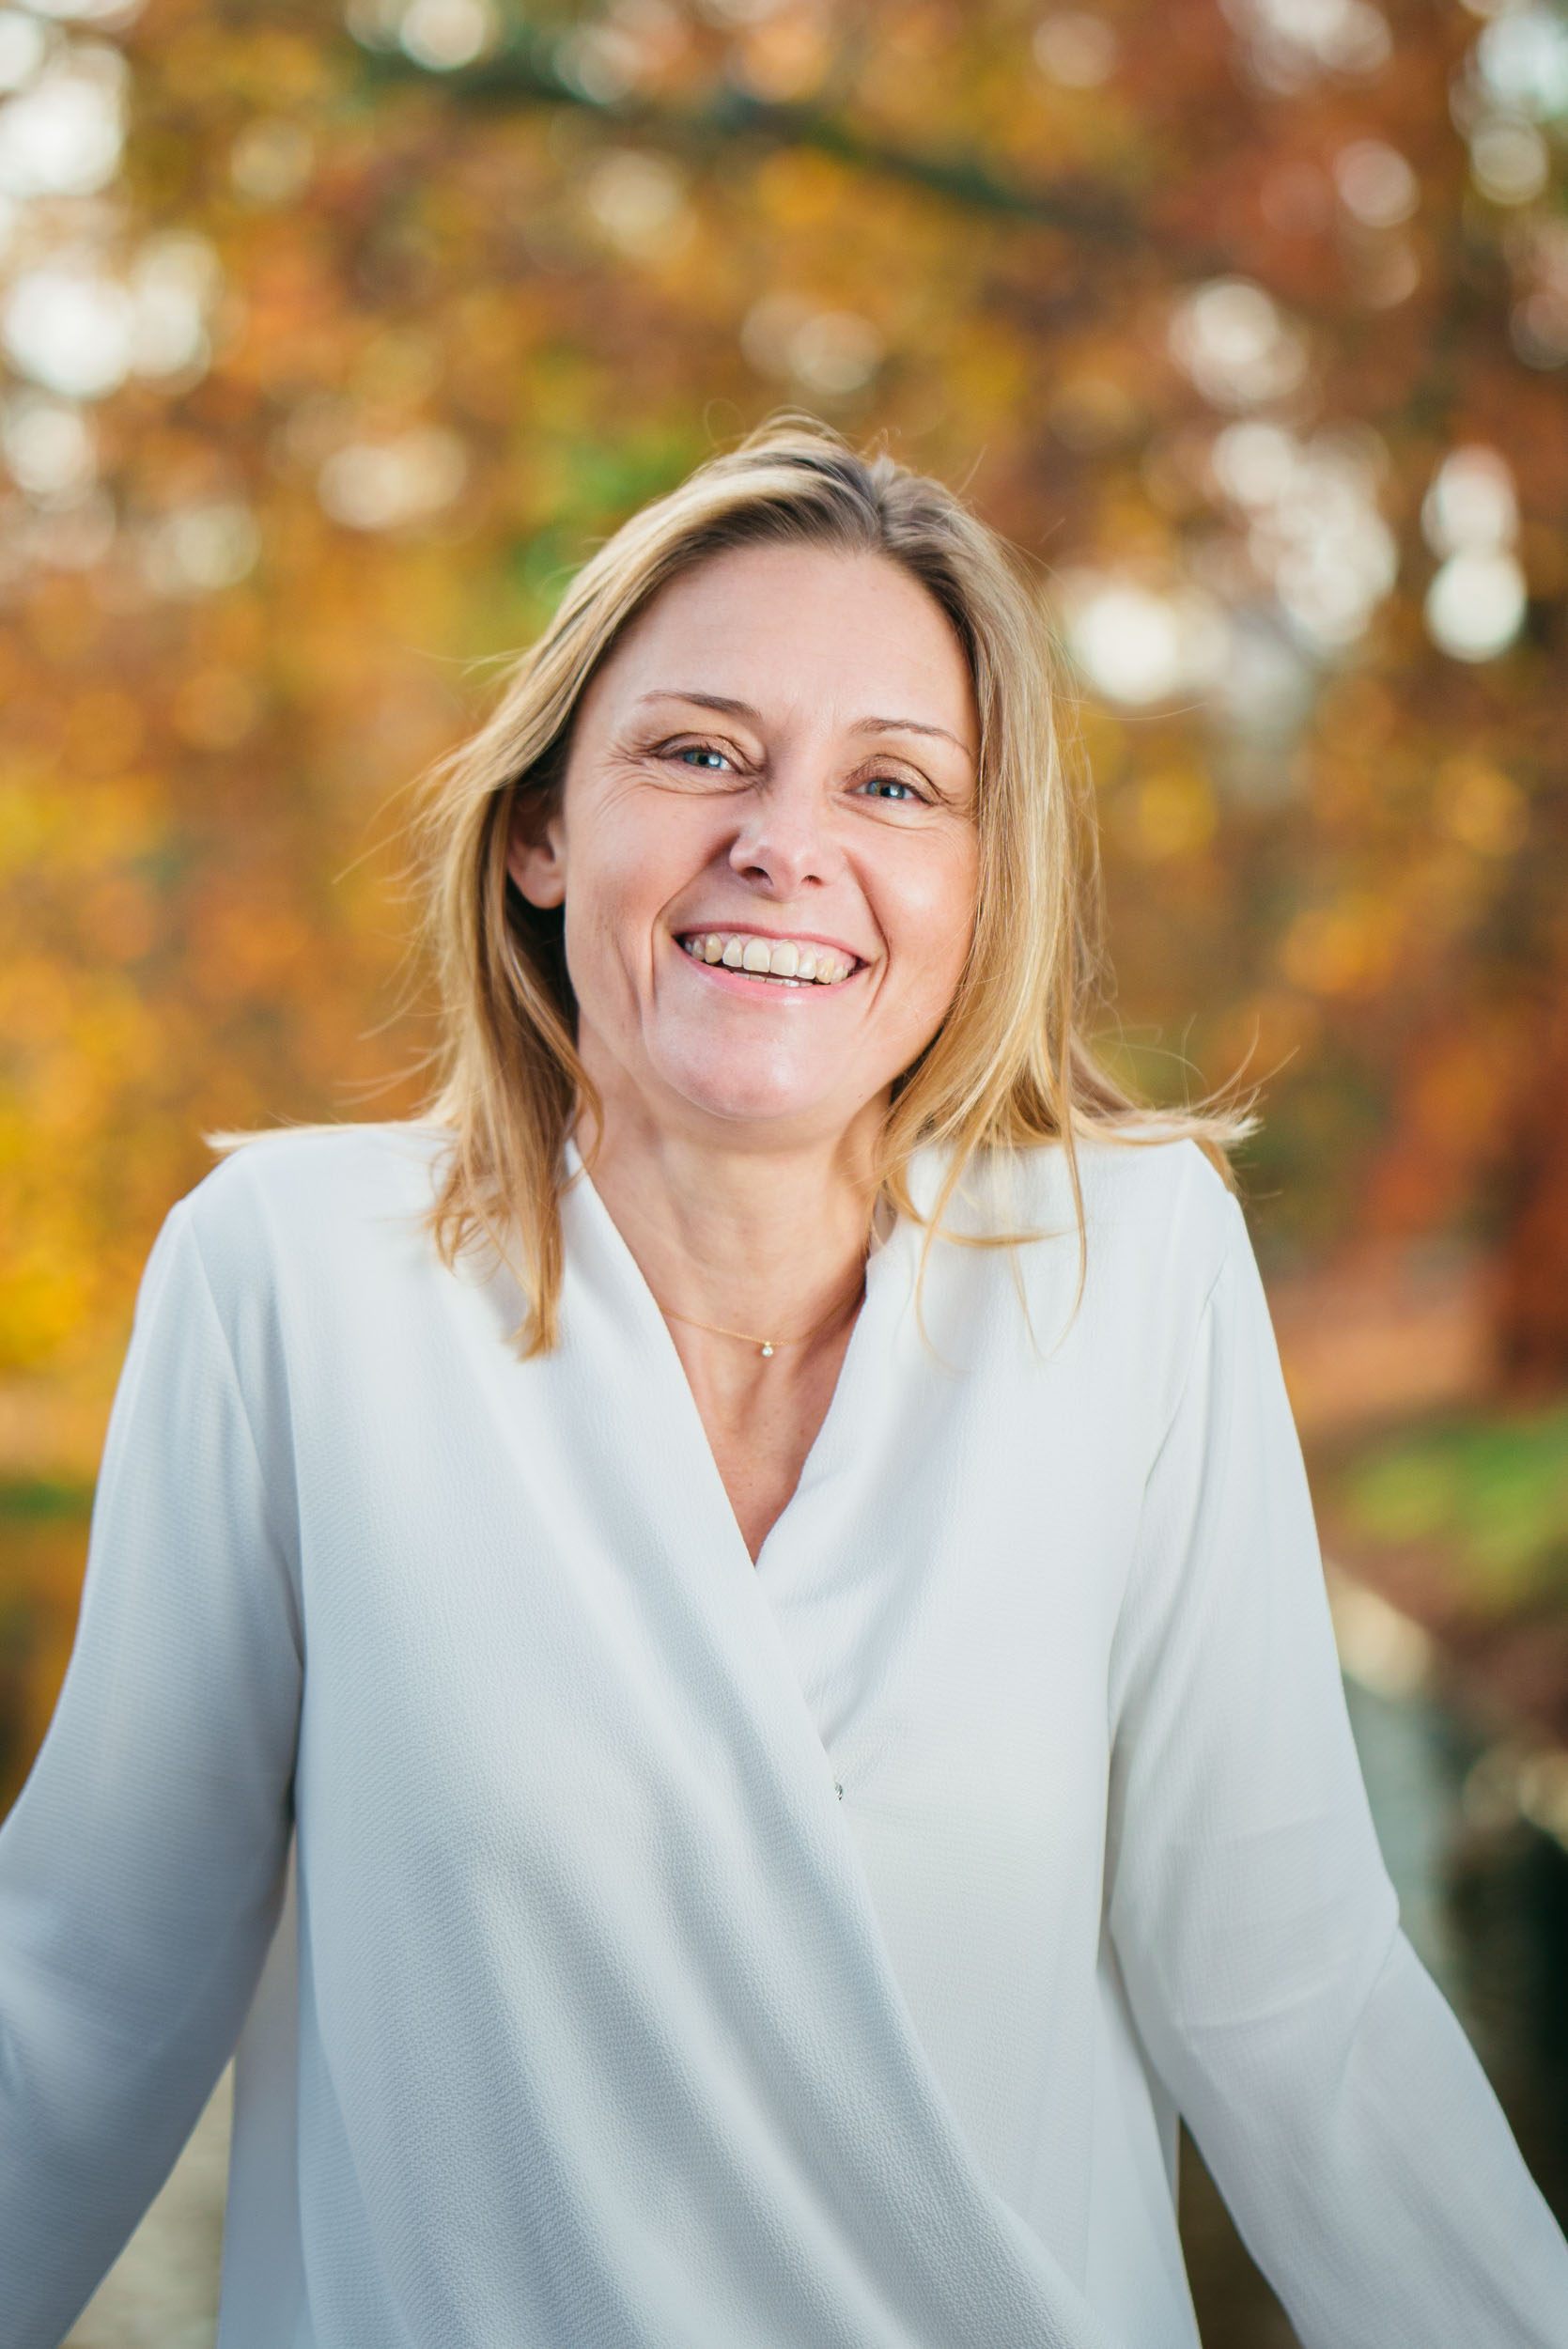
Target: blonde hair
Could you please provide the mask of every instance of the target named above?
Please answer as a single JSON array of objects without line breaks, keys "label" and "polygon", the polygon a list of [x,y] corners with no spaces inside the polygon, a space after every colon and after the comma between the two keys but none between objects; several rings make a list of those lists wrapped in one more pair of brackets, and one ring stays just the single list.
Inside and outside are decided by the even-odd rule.
[{"label": "blonde hair", "polygon": [[[564,1255],[559,1204],[565,1141],[581,1109],[598,1106],[575,1045],[575,1003],[562,944],[562,914],[532,908],[509,881],[505,856],[516,808],[532,798],[542,815],[564,781],[574,717],[585,689],[632,622],[676,575],[734,547],[800,543],[891,560],[924,586],[946,615],[969,661],[980,722],[979,877],[974,934],[953,1003],[937,1034],[895,1085],[878,1145],[877,1184],[890,1206],[936,1231],[976,1152],[1059,1143],[1065,1155],[1079,1232],[1081,1289],[1086,1233],[1075,1141],[1092,1135],[1127,1143],[1190,1136],[1231,1181],[1226,1154],[1252,1121],[1218,1103],[1157,1115],[1134,1101],[1095,1060],[1080,1030],[1099,979],[1097,857],[1083,782],[1063,757],[1053,713],[1053,659],[1038,592],[1001,540],[944,487],[879,453],[862,456],[816,421],[788,416],[765,426],[632,516],[576,575],[543,635],[520,657],[489,720],[437,770],[424,826],[432,876],[427,926],[446,1018],[442,1082],[429,1114],[452,1132],[431,1221],[445,1260],[488,1240],[514,1269],[528,1302],[523,1350],[544,1352],[555,1344]],[[943,1145],[946,1164],[934,1206],[922,1218],[908,1188],[910,1159],[927,1143]]]}]

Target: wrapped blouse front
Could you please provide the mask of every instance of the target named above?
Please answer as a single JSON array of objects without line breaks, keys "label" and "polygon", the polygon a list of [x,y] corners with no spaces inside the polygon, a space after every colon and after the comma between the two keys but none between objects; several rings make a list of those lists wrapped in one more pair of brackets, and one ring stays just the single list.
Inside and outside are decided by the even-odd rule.
[{"label": "wrapped blouse front", "polygon": [[78,1645],[42,1758],[0,1840],[0,2349],[54,2343],[152,2196],[241,2028],[221,2349],[1191,2349],[1197,2339],[1173,2217],[1175,2116],[1182,2112],[1308,2349],[1568,2349],[1568,2255],[1460,2031],[1399,1931],[1345,1721],[1301,1462],[1241,1213],[1190,1144],[1086,1150],[1086,1288],[1063,1166],[1047,1151],[1001,1171],[964,1213],[1037,1235],[1015,1250],[969,1249],[899,1225],[877,1253],[836,1393],[798,1488],[752,1568],[660,1312],[587,1180],[567,1189],[561,1346],[525,1363],[511,1344],[520,1301],[501,1271],[442,1267],[422,1221],[439,1133],[394,1127],[279,1138],[245,1149],[174,1211],[150,1263],[104,1462]]}]

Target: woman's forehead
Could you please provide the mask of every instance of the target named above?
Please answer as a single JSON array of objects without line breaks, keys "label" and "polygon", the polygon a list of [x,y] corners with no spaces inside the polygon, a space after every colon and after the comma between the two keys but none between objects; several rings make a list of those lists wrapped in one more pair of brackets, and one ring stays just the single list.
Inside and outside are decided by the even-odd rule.
[{"label": "woman's forehead", "polygon": [[825,697],[847,719],[895,715],[973,750],[979,735],[968,661],[947,614],[925,587],[886,555],[802,545],[768,545],[726,549],[675,576],[629,628],[600,672],[610,698],[621,710],[653,693],[680,694],[780,712],[807,696],[820,708]]}]

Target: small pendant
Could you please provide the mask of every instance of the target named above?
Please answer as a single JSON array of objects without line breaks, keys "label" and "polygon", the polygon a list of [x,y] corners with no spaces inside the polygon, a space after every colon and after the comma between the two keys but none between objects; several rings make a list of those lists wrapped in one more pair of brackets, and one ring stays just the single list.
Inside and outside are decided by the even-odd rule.
[{"label": "small pendant", "polygon": [[760,1353],[763,1359],[772,1358],[774,1351],[773,1343],[765,1341],[760,1347]]}]

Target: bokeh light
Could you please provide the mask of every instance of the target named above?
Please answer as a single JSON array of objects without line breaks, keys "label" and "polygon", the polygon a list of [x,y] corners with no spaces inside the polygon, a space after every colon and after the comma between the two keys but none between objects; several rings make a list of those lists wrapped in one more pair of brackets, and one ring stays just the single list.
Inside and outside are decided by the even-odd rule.
[{"label": "bokeh light", "polygon": [[1222,674],[1229,642],[1223,614],[1214,601],[1190,589],[1162,594],[1137,583],[1086,572],[1066,574],[1057,584],[1068,648],[1088,683],[1110,701],[1136,708],[1210,692]]},{"label": "bokeh light", "polygon": [[135,303],[124,286],[102,273],[91,260],[67,255],[14,278],[0,308],[0,339],[12,365],[23,375],[51,390],[81,399],[97,399],[117,388],[132,370],[135,319]]},{"label": "bokeh light", "polygon": [[1180,300],[1172,321],[1170,340],[1172,354],[1205,399],[1221,408],[1245,408],[1269,403],[1297,390],[1307,374],[1308,357],[1305,336],[1262,287],[1242,278],[1226,278],[1203,284]]},{"label": "bokeh light", "polygon": [[1109,81],[1116,67],[1120,47],[1116,32],[1103,18],[1081,10],[1063,10],[1042,17],[1033,36],[1033,54],[1042,70],[1054,82],[1068,89],[1094,88]]},{"label": "bokeh light", "polygon": [[1450,557],[1433,577],[1423,609],[1429,632],[1441,649],[1458,661],[1482,661],[1496,658],[1514,642],[1525,621],[1528,587],[1518,560],[1505,551],[1474,550],[1462,551]]},{"label": "bokeh light", "polygon": [[468,472],[468,457],[460,438],[448,431],[423,428],[383,443],[353,442],[331,454],[320,467],[318,489],[323,509],[335,521],[358,531],[382,531],[418,522],[447,508],[460,492]]},{"label": "bokeh light", "polygon": [[1498,451],[1478,443],[1456,450],[1443,460],[1422,505],[1422,530],[1433,552],[1446,558],[1431,582],[1424,603],[1425,623],[1434,641],[1452,657],[1466,661],[1491,661],[1515,641],[1523,626],[1528,607],[1528,587],[1523,569],[1513,551],[1518,529],[1518,508],[1512,469]]},{"label": "bokeh light", "polygon": [[1420,207],[1420,187],[1413,169],[1399,150],[1382,139],[1358,139],[1340,150],[1334,161],[1333,175],[1338,193],[1347,210],[1364,226],[1380,229],[1397,226],[1411,219]]},{"label": "bokeh light", "polygon": [[108,185],[118,170],[124,140],[123,101],[126,70],[119,53],[101,44],[75,43],[0,108],[0,191],[13,198],[94,194]]}]

